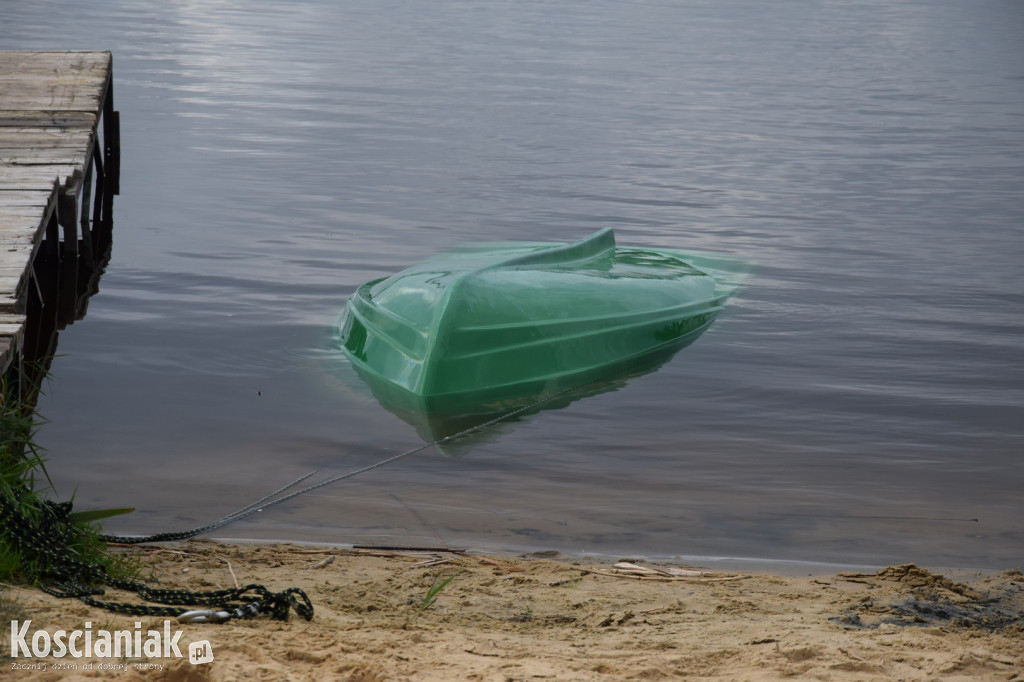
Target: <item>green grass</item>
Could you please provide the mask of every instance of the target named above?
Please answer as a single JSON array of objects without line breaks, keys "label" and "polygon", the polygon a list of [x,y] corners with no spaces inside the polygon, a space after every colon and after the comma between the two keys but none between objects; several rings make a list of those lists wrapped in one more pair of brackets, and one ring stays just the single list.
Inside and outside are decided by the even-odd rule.
[{"label": "green grass", "polygon": [[454,579],[458,575],[464,571],[459,570],[443,579],[440,576],[435,579],[433,584],[424,597],[415,612],[409,616],[403,627],[407,629],[417,617],[435,603],[439,595]]},{"label": "green grass", "polygon": [[[46,471],[44,453],[34,440],[41,421],[35,414],[34,407],[37,389],[31,386],[26,399],[19,390],[21,381],[4,378],[0,383],[0,495],[12,502],[16,512],[36,524],[55,513],[47,501],[54,488]],[[95,522],[96,514],[86,514],[72,517],[68,523],[68,549],[77,559],[102,565],[113,575],[127,576],[133,572],[133,562],[110,554],[105,544],[98,539],[101,527]],[[47,558],[25,548],[21,542],[10,534],[8,523],[0,526],[0,582],[31,584],[37,582],[47,567]]]}]

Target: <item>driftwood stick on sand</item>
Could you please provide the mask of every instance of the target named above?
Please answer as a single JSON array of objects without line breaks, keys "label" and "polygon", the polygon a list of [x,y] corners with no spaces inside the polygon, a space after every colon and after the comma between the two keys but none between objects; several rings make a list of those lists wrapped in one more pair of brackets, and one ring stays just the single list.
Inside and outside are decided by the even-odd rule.
[{"label": "driftwood stick on sand", "polygon": [[597,569],[579,569],[584,573],[614,577],[645,581],[655,581],[670,582],[681,581],[695,583],[709,583],[728,582],[742,580],[751,578],[753,576],[747,575],[742,575],[718,577],[698,577],[678,576],[654,574],[649,575],[626,572],[608,571]]}]

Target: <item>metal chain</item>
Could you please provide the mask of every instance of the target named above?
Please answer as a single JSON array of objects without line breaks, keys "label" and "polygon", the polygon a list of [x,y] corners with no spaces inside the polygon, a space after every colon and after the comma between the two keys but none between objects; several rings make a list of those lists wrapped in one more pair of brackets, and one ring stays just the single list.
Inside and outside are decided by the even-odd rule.
[{"label": "metal chain", "polygon": [[[183,622],[218,621],[251,617],[264,613],[277,620],[286,620],[291,610],[310,621],[314,613],[313,605],[303,590],[294,587],[275,594],[257,583],[240,588],[198,592],[150,587],[144,583],[110,576],[102,565],[84,561],[72,555],[68,545],[73,530],[69,518],[71,504],[44,501],[39,521],[34,523],[18,510],[16,503],[5,495],[0,495],[0,520],[3,524],[3,530],[22,550],[34,553],[42,563],[39,588],[50,594],[62,598],[77,598],[88,605],[130,615],[180,618]],[[168,606],[101,601],[95,597],[106,593],[98,584],[133,592],[147,601]],[[195,611],[188,608],[197,606],[217,607],[216,611]]]}]

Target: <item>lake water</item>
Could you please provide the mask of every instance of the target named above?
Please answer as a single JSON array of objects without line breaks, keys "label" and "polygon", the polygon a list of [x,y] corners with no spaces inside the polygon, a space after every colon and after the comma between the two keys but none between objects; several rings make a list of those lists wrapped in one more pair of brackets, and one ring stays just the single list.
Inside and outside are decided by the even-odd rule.
[{"label": "lake water", "polygon": [[108,522],[108,531],[141,533],[186,529],[216,519],[320,465],[344,472],[421,445],[419,435],[368,396],[334,348],[334,323],[353,289],[456,244],[484,240],[574,240],[611,225],[621,244],[716,251],[748,258],[756,269],[709,332],[658,371],[604,393],[497,428],[456,458],[432,450],[320,490],[218,531],[220,537],[637,555],[875,564],[911,561],[932,566],[1008,568],[1024,564],[1024,4],[1014,0],[785,2],[694,0],[636,2],[334,1],[126,0],[4,2],[0,6],[0,49],[111,49],[123,147],[121,193],[114,203],[114,254],[86,317],[63,332],[40,411],[49,421],[39,432],[58,491],[81,507],[135,506],[136,513]]}]

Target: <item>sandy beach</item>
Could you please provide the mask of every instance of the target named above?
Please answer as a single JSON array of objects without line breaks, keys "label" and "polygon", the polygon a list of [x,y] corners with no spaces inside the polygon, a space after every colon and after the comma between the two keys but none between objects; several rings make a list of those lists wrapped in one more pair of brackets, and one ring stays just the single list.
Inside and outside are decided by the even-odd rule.
[{"label": "sandy beach", "polygon": [[[311,622],[292,615],[285,623],[264,617],[220,623],[170,624],[181,633],[183,657],[85,658],[10,658],[3,663],[12,680],[344,680],[355,682],[394,680],[648,680],[671,679],[756,680],[1024,680],[1024,576],[1019,571],[935,573],[912,565],[892,566],[877,572],[787,576],[762,573],[736,573],[636,560],[578,560],[559,554],[503,556],[437,551],[350,549],[285,544],[264,545],[195,541],[137,549],[146,579],[160,586],[210,590],[257,582],[275,591],[298,586],[307,592],[316,610]],[[12,619],[32,620],[31,630],[124,629],[164,630],[164,619],[113,614],[29,589],[4,586],[4,604]],[[208,640],[213,662],[191,664],[186,644]],[[3,652],[10,656],[12,632],[4,630]],[[107,599],[126,599],[130,596],[110,590]]]}]

